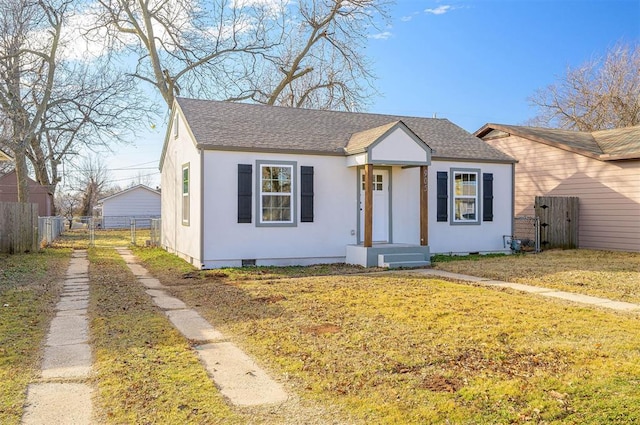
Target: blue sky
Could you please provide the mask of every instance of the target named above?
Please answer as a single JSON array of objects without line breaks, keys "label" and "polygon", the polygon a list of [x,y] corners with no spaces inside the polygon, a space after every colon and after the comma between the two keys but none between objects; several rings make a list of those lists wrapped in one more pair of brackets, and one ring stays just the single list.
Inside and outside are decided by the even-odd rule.
[{"label": "blue sky", "polygon": [[436,116],[447,118],[472,133],[486,123],[521,124],[536,114],[526,101],[536,90],[552,83],[570,66],[575,67],[605,52],[618,41],[640,41],[640,0],[560,1],[440,1],[400,0],[392,9],[392,21],[389,27],[381,31],[381,38],[370,40],[369,55],[375,60],[380,90],[383,95],[375,100],[369,111],[414,116]]},{"label": "blue sky", "polygon": [[[403,115],[447,118],[471,133],[486,123],[521,124],[536,114],[526,101],[536,90],[552,83],[569,67],[574,67],[603,54],[617,42],[640,42],[640,0],[585,0],[581,1],[513,0],[440,1],[432,0],[399,0],[390,8],[391,18],[390,23],[371,35],[367,54],[374,64],[374,71],[379,78],[377,84],[381,95],[373,99],[369,112]],[[110,169],[143,168],[111,171],[113,182],[125,187],[136,174],[153,174],[154,185],[159,184],[159,176],[154,170],[161,151],[165,127],[160,125],[132,145],[119,148],[117,154],[105,159]]]}]

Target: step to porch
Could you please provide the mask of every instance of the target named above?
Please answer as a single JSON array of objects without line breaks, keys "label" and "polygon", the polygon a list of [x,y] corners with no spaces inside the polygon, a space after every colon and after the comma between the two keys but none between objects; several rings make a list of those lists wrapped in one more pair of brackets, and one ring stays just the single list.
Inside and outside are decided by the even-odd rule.
[{"label": "step to porch", "polygon": [[346,256],[346,263],[351,264],[360,265],[366,267],[386,267],[390,268],[409,267],[420,267],[430,265],[430,251],[428,246],[424,246],[404,243],[377,243],[370,247],[366,247],[362,245],[347,245]]},{"label": "step to porch", "polygon": [[426,258],[424,253],[417,252],[415,253],[398,253],[378,254],[378,266],[391,269],[398,268],[411,268],[428,266],[432,263]]}]

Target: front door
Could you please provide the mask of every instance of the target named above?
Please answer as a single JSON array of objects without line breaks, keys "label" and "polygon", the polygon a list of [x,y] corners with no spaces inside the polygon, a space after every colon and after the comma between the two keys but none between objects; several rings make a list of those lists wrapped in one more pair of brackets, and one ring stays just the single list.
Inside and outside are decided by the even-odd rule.
[{"label": "front door", "polygon": [[[374,169],[373,174],[373,225],[372,234],[373,242],[389,242],[389,170],[378,170]],[[364,170],[361,170],[360,177],[360,239],[364,240],[364,213],[365,189]]]}]

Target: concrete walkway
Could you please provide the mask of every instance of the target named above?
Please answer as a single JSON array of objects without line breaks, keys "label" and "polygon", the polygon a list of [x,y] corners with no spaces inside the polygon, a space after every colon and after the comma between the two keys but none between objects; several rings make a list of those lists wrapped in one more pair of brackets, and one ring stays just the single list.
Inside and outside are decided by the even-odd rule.
[{"label": "concrete walkway", "polygon": [[239,406],[255,406],[286,402],[289,397],[280,384],[275,381],[249,357],[231,342],[226,341],[224,335],[215,329],[201,316],[195,311],[189,308],[180,300],[167,294],[166,289],[157,279],[152,277],[145,268],[138,264],[136,257],[128,249],[118,248],[117,252],[121,255],[139,282],[147,288],[146,292],[151,296],[155,304],[163,310],[173,325],[188,339],[199,343],[194,347],[207,371],[223,395],[227,397],[232,404]]},{"label": "concrete walkway", "polygon": [[412,273],[440,277],[456,280],[470,282],[481,285],[495,287],[508,288],[523,292],[532,293],[546,297],[557,298],[582,304],[605,308],[625,312],[640,312],[640,305],[637,304],[619,301],[562,291],[548,288],[501,281],[454,273],[433,269],[418,269],[409,272]]},{"label": "concrete walkway", "polygon": [[92,361],[90,347],[88,343],[88,324],[87,311],[89,299],[89,281],[88,270],[89,264],[86,251],[74,251],[67,271],[62,293],[56,307],[57,312],[51,323],[44,350],[40,382],[29,384],[27,391],[27,399],[22,421],[25,425],[46,424],[73,424],[82,425],[91,423],[92,407],[92,389],[87,383],[91,370]]}]

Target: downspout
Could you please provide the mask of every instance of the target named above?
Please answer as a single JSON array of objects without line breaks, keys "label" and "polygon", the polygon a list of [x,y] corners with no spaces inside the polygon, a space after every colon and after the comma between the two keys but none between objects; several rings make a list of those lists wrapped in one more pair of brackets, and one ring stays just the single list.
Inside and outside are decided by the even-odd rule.
[{"label": "downspout", "polygon": [[[515,166],[515,162],[511,164],[512,178],[512,189],[511,193],[512,197],[511,204],[511,214],[512,218],[511,223],[510,235],[514,235],[515,229]],[[538,238],[538,236],[535,237]]]}]

